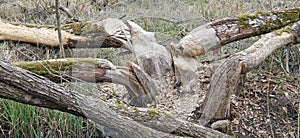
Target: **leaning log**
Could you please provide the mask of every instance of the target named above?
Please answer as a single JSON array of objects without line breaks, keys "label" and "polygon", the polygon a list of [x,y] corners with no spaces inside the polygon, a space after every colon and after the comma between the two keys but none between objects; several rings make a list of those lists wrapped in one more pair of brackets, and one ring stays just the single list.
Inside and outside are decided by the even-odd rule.
[{"label": "leaning log", "polygon": [[243,75],[256,67],[266,59],[270,55],[277,49],[291,44],[300,43],[299,38],[300,34],[299,32],[300,22],[294,24],[293,29],[284,29],[273,32],[265,35],[250,47],[244,50],[233,55],[220,64],[213,75],[210,85],[209,91],[202,106],[201,117],[199,121],[201,125],[207,125],[211,121],[225,119],[228,117],[230,108],[230,101],[231,95],[237,92],[238,85],[243,77]]}]

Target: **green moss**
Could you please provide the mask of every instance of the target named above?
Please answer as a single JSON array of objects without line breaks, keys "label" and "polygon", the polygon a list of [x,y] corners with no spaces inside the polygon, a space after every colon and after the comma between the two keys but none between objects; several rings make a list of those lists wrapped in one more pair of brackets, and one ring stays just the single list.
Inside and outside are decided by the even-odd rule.
[{"label": "green moss", "polygon": [[41,75],[52,75],[54,71],[65,71],[72,70],[72,63],[70,62],[50,62],[44,61],[46,62],[20,62],[13,64],[15,65],[22,68],[34,73]]},{"label": "green moss", "polygon": [[95,59],[91,58],[82,58],[84,59],[78,58],[69,58],[62,61],[59,60],[55,61],[56,60],[48,61],[42,61],[24,62],[20,62],[12,63],[15,65],[22,68],[37,74],[42,75],[51,75],[57,71],[72,71],[73,68],[84,66],[85,67],[89,66],[93,67],[98,66],[99,62]]},{"label": "green moss", "polygon": [[135,113],[139,114],[140,112],[140,110],[136,107],[132,108],[134,109]]},{"label": "green moss", "polygon": [[287,27],[285,28],[273,31],[275,34],[280,35],[284,32],[291,32],[292,30],[292,28],[291,27]]},{"label": "green moss", "polygon": [[150,109],[146,112],[151,116],[159,116],[161,113],[162,112],[158,109]]},{"label": "green moss", "polygon": [[256,18],[256,16],[247,14],[243,14],[245,15],[241,15],[239,18],[239,23],[238,21],[239,28],[244,29],[250,28],[252,26],[249,24],[249,20],[252,20]]},{"label": "green moss", "polygon": [[167,118],[175,119],[175,116],[169,113],[165,112],[163,113],[165,114]]},{"label": "green moss", "polygon": [[91,33],[102,33],[104,32],[104,28],[103,26],[99,26],[96,24],[92,24],[92,22],[88,21],[86,22],[76,22],[68,24],[66,24],[62,25],[62,29],[73,34],[78,35],[83,35]]},{"label": "green moss", "polygon": [[245,14],[240,16],[238,24],[240,29],[244,29],[246,30],[252,28],[254,24],[250,24],[250,22],[255,20],[256,18],[259,22],[260,21],[263,23],[258,23],[256,27],[258,29],[257,32],[258,33],[265,32],[269,32],[275,29],[278,29],[287,25],[291,23],[293,23],[299,20],[300,9],[295,9],[293,10],[292,10],[284,12],[275,11],[267,12],[258,12],[255,14]]},{"label": "green moss", "polygon": [[121,103],[117,105],[118,110],[119,109],[122,109],[128,111],[129,109],[127,105]]}]

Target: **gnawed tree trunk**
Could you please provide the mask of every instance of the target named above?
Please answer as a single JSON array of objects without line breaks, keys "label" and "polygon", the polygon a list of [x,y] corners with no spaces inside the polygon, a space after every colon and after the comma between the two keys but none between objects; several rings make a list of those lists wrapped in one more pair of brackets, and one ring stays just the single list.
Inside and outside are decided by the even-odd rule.
[{"label": "gnawed tree trunk", "polygon": [[[126,87],[131,98],[131,104],[138,106],[146,106],[150,105],[154,107],[159,105],[162,97],[168,99],[168,94],[179,94],[178,100],[188,106],[176,107],[176,103],[172,103],[173,108],[180,108],[181,113],[185,112],[182,118],[185,118],[192,110],[197,103],[198,98],[191,98],[191,96],[199,94],[190,89],[199,81],[199,76],[202,72],[203,65],[195,57],[234,41],[271,32],[273,30],[281,28],[289,24],[299,21],[299,16],[300,8],[276,12],[259,12],[254,15],[244,15],[237,18],[228,18],[204,25],[195,29],[176,44],[167,48],[157,43],[154,36],[154,33],[145,31],[135,23],[128,21],[128,26],[116,19],[109,19],[93,23],[102,30],[112,39],[132,53],[135,57],[133,61],[129,61],[125,66],[118,67],[113,65],[107,60],[91,59],[76,59],[83,67],[79,70],[72,68],[71,77],[70,76],[69,68],[62,67],[65,61],[74,64],[74,59],[62,59],[55,61],[46,61],[37,63],[45,66],[54,63],[54,70],[59,71],[66,71],[67,76],[54,72],[54,74],[68,79],[73,77],[91,82],[109,82],[122,84]],[[241,77],[250,69],[256,66],[277,48],[289,43],[296,42],[296,38],[299,38],[299,24],[296,25],[294,33],[282,33],[278,35],[271,33],[271,37],[267,35],[259,41],[253,46],[244,51],[230,57],[218,67],[212,78],[209,91],[203,104],[202,115],[200,119],[200,124],[205,125],[214,120],[224,119],[228,113],[230,98],[231,94],[235,91]],[[128,131],[132,131],[138,127],[137,132],[128,132],[125,136],[133,135],[138,137],[143,131],[148,131],[147,135],[151,137],[157,135],[153,133],[169,136],[168,135],[143,126],[132,121],[125,120],[125,123],[115,124],[108,124],[103,117],[108,116],[117,123],[124,120],[105,106],[103,102],[99,100],[73,93],[76,108],[67,108],[63,111],[78,111],[90,119],[103,125],[116,130],[122,134]],[[148,126],[164,132],[184,134],[191,136],[199,136],[192,132],[182,131],[189,129],[185,126],[182,130],[171,131],[163,129],[169,127],[159,124],[167,121],[166,117],[163,121],[156,122]],[[22,74],[4,74],[12,72],[6,71],[8,65],[3,63],[3,72],[0,76],[11,76],[10,80],[4,77],[2,81],[4,87],[10,85],[17,86],[18,82],[12,81],[8,83],[14,75],[20,77]],[[74,42],[89,45],[91,41],[98,40],[87,37],[83,37],[85,41],[77,41],[70,38]],[[20,78],[22,83],[26,84],[22,90],[35,90],[27,88],[27,85],[33,87],[34,83],[31,84],[25,83],[28,78]],[[15,65],[29,69],[27,64],[38,64],[35,62],[30,63],[15,63]],[[200,129],[199,134],[203,133],[203,128],[196,125],[191,130]],[[281,41],[273,45],[273,37]],[[119,125],[129,125],[133,125],[123,131],[124,127]],[[176,78],[176,81],[170,81],[172,77]],[[209,131],[209,133],[219,135],[213,131]],[[12,94],[10,99],[17,99]],[[96,47],[100,43],[94,43]],[[32,99],[32,97],[28,97],[24,99]],[[31,42],[40,43],[36,41],[28,41]],[[6,94],[6,99],[10,95]],[[182,115],[178,113],[176,117]],[[21,41],[20,37],[17,41]],[[44,62],[48,63],[43,65]],[[67,67],[71,66],[66,64]]]},{"label": "gnawed tree trunk", "polygon": [[[198,27],[193,30],[179,42],[176,46],[177,51],[180,51],[181,55],[186,55],[185,58],[185,61],[176,62],[175,60],[184,59],[175,57],[174,62],[175,67],[179,70],[176,77],[181,79],[176,81],[185,82],[184,85],[189,85],[191,80],[194,80],[194,78],[179,77],[182,76],[198,76],[195,71],[199,67],[197,61],[191,62],[193,57],[202,55],[210,51],[215,50],[231,42],[259,35],[264,34],[283,27],[289,24],[299,21],[300,8],[293,9],[282,11],[258,12],[255,14],[246,14],[236,18],[226,18],[210,23]],[[187,71],[179,71],[184,69],[189,64],[189,70],[195,73],[192,75]],[[187,54],[192,58],[186,58]],[[192,62],[195,65],[191,65]]]},{"label": "gnawed tree trunk", "polygon": [[128,63],[128,67],[122,66],[117,66],[113,65],[110,61],[104,59],[86,58],[66,58],[64,59],[60,59],[43,61],[27,62],[17,62],[13,64],[17,66],[30,71],[39,75],[43,75],[53,81],[59,83],[63,81],[84,81],[92,83],[101,83],[105,82],[121,84],[125,86],[128,91],[131,98],[129,101],[133,104],[137,106],[145,106],[144,104],[150,103],[154,100],[156,96],[158,91],[156,85],[150,77],[134,63]]},{"label": "gnawed tree trunk", "polygon": [[[248,48],[240,52],[233,55],[222,63],[220,65],[216,70],[212,77],[210,85],[209,91],[203,104],[202,115],[200,119],[200,124],[205,125],[211,121],[216,120],[225,119],[228,117],[230,108],[230,101],[231,95],[237,92],[237,87],[241,82],[241,80],[244,76],[244,74],[258,66],[261,63],[278,48],[292,44],[299,43],[296,36],[300,36],[299,30],[296,30],[299,32],[294,31],[286,32],[283,31],[282,34],[276,34],[276,32],[270,33],[265,35],[258,41]],[[295,25],[293,30],[299,29],[299,25],[299,24]]]}]

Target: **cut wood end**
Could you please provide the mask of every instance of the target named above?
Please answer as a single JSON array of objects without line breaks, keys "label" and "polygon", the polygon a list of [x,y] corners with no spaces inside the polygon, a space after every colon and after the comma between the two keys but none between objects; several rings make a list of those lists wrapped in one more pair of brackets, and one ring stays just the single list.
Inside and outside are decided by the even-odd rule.
[{"label": "cut wood end", "polygon": [[182,42],[181,44],[180,42],[178,48],[181,49],[182,49],[183,53],[187,54],[194,57],[195,56],[199,56],[205,54],[205,50],[201,45],[190,42]]}]

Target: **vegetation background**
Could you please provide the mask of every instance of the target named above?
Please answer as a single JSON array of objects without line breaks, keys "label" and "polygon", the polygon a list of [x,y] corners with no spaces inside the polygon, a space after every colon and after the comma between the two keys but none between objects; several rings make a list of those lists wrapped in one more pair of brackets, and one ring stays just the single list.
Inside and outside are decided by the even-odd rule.
[{"label": "vegetation background", "polygon": [[[112,17],[124,20],[131,20],[137,23],[146,30],[156,32],[158,41],[163,44],[168,44],[172,41],[176,42],[193,29],[203,24],[226,17],[238,16],[245,13],[253,13],[257,11],[276,10],[296,7],[300,7],[300,0],[244,0],[64,0],[59,3],[69,9],[73,16],[80,21],[99,20]],[[241,89],[242,94],[233,99],[233,108],[232,125],[225,132],[236,137],[246,137],[250,136],[259,137],[277,136],[282,137],[299,137],[299,103],[300,45],[294,45],[288,50],[280,49],[270,57],[256,70],[249,73],[245,84],[245,88]],[[26,105],[3,99],[0,99],[0,137],[101,137],[103,133],[95,129],[94,124],[85,119],[57,111]],[[47,25],[56,25],[55,21],[54,0],[0,0],[0,14],[1,20],[24,23]],[[0,60],[4,60],[8,62],[23,61],[30,61],[54,58],[58,58],[58,49],[52,48],[49,49],[42,46],[32,46],[28,44],[5,41],[0,43]],[[69,56],[90,57],[110,59],[114,64],[120,65],[125,58],[116,54],[122,50],[118,49],[98,49],[85,50],[77,49],[69,50]],[[79,92],[98,92],[108,86],[101,84],[64,83],[63,85]],[[222,48],[222,54],[230,54],[242,50],[252,44],[259,38],[256,37],[236,42]],[[73,21],[65,13],[61,11],[61,19],[62,25]],[[211,56],[211,54],[198,58],[201,59]],[[273,101],[273,107],[271,98],[274,97],[278,100]],[[268,80],[275,80],[274,84]],[[288,69],[285,67],[288,60]],[[247,113],[241,113],[244,109]],[[129,2],[123,5],[122,2]],[[268,123],[263,124],[264,120]],[[239,104],[243,105],[242,109]],[[288,58],[285,56],[289,54]]]}]

